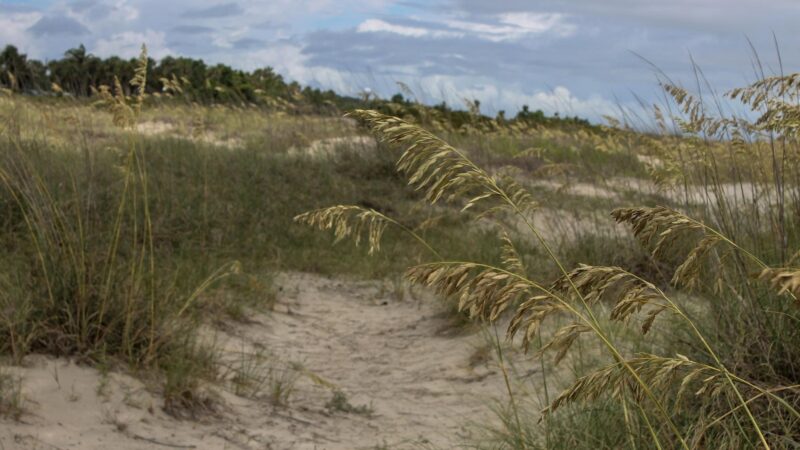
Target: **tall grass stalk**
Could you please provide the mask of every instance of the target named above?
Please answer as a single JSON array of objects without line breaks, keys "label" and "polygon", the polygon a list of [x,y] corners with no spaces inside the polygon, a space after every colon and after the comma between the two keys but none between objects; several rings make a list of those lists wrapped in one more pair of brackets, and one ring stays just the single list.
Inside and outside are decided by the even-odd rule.
[{"label": "tall grass stalk", "polygon": [[[510,338],[521,332],[525,349],[539,335],[541,323],[548,317],[571,316],[575,321],[558,329],[539,348],[538,354],[554,349],[557,364],[583,334],[595,335],[614,362],[579,379],[544,409],[545,418],[567,403],[607,396],[617,399],[623,411],[626,429],[634,430],[628,404],[635,405],[640,419],[649,431],[653,445],[661,449],[676,445],[687,449],[695,446],[705,431],[697,433],[705,419],[698,417],[696,423],[686,422],[688,412],[677,408],[681,398],[691,384],[697,384],[696,397],[711,403],[710,422],[717,425],[729,420],[740,435],[727,437],[732,441],[754,438],[766,449],[780,441],[771,439],[785,412],[797,420],[797,390],[770,387],[765,380],[749,379],[737,361],[721,354],[705,331],[663,289],[628,270],[611,266],[581,266],[569,271],[551,244],[530,218],[541,206],[519,180],[501,174],[493,175],[479,167],[462,152],[414,124],[375,112],[358,110],[351,113],[384,141],[406,149],[397,162],[397,170],[407,177],[410,186],[421,192],[432,205],[442,200],[455,202],[479,219],[491,217],[507,222],[517,220],[531,235],[557,269],[557,279],[546,284],[527,277],[519,256],[509,250],[501,266],[473,261],[452,260],[433,249],[438,261],[411,267],[406,274],[410,281],[432,287],[443,296],[456,298],[460,310],[468,311],[473,318],[494,322],[507,310],[514,310],[507,332]],[[717,229],[672,208],[630,208],[614,210],[615,220],[632,225],[634,235],[651,248],[655,260],[688,249],[688,253],[674,267],[673,285],[702,293],[703,265],[715,263],[718,277],[708,294],[719,295],[728,282],[732,292],[741,295],[734,283],[753,295],[758,289],[748,277],[748,264],[754,264],[769,277],[771,267],[752,251]],[[626,355],[624,342],[615,341],[607,329],[609,321],[600,318],[602,301],[611,303],[610,321],[628,323],[634,316],[643,318],[642,334],[648,334],[658,316],[667,310],[686,326],[701,350],[693,360],[679,353],[675,357],[650,354]],[[351,235],[358,242],[362,233],[369,234],[370,252],[378,250],[385,224],[398,224],[398,220],[370,215],[370,227],[364,227],[367,212],[359,216],[342,214],[340,205],[296,217],[300,221],[322,229],[336,229],[337,240]],[[679,88],[668,88],[690,119],[680,123],[686,131],[703,131],[706,135],[723,128],[742,127],[742,122],[710,121],[698,104]],[[706,150],[702,157],[709,158],[700,188],[712,190],[723,229],[737,230],[728,207],[715,153]],[[779,229],[779,261],[784,262],[789,231],[784,202],[780,200],[775,224]],[[783,183],[783,165],[772,165],[776,189],[782,198],[789,190]],[[766,82],[761,82],[745,93],[736,90],[730,96],[750,101]],[[519,413],[504,370],[515,425],[521,437]],[[772,125],[783,137],[793,133],[780,115]],[[762,316],[758,298],[741,301]],[[792,280],[791,271],[783,269],[772,280]],[[724,149],[726,144],[707,140],[700,145]],[[776,281],[782,291],[793,295],[789,282]],[[776,117],[768,111],[754,128]],[[690,182],[683,180],[684,198],[690,198]],[[672,412],[664,401],[677,392]],[[514,248],[513,240],[506,236],[502,246]],[[671,151],[661,142],[660,152]],[[687,142],[676,138],[678,148]],[[774,401],[784,413],[773,410]],[[664,424],[669,433],[654,424]],[[713,198],[707,190],[702,198]],[[549,433],[545,445],[551,446]],[[783,427],[781,432],[793,434]]]}]

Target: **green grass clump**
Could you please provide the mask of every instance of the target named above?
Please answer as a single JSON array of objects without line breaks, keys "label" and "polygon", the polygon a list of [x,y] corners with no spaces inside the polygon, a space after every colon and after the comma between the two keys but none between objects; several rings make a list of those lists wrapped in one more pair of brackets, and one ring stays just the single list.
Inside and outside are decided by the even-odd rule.
[{"label": "green grass clump", "polygon": [[[136,136],[128,135],[118,146],[99,153],[87,147],[77,149],[36,139],[24,139],[21,134],[9,134],[0,141],[0,206],[3,218],[0,244],[5,249],[0,277],[4,288],[0,300],[0,354],[10,354],[18,364],[30,352],[72,357],[99,365],[111,364],[160,375],[163,379],[166,409],[177,414],[182,409],[192,410],[205,402],[198,400],[200,381],[215,378],[214,360],[197,341],[197,314],[206,303],[203,299],[220,279],[238,276],[241,264],[226,257],[213,255],[190,262],[175,257],[174,250],[162,240],[162,215],[156,209],[158,191],[151,188],[147,150]],[[131,99],[122,96],[118,85],[116,95],[102,89],[104,104],[111,110],[114,123],[125,129],[134,126],[141,103],[141,93]],[[133,84],[144,82],[138,77]]]},{"label": "green grass clump", "polygon": [[354,414],[358,415],[371,416],[374,412],[373,408],[369,405],[360,405],[356,406],[351,404],[345,393],[339,390],[334,390],[331,398],[325,405],[326,409],[332,412],[341,412],[349,414]]}]

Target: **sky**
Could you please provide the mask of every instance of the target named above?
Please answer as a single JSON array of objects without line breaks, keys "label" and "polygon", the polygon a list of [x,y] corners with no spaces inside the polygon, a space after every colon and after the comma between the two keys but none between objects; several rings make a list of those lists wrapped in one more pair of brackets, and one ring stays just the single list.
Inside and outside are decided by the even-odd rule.
[{"label": "sky", "polygon": [[480,99],[482,111],[490,115],[504,109],[511,116],[524,105],[547,112],[576,115],[598,121],[604,115],[619,116],[619,108],[660,102],[657,73],[689,88],[697,84],[691,61],[695,61],[710,85],[720,92],[755,80],[751,42],[768,73],[793,72],[800,68],[800,36],[795,29],[800,20],[800,0],[169,0],[0,0],[0,45],[13,44],[35,59],[54,59],[82,42],[95,55],[136,57],[141,43],[146,43],[153,58],[174,55],[201,58],[210,63],[222,62],[246,70],[270,66],[290,80],[351,95],[368,90],[385,98],[399,91],[397,81],[407,84],[419,100],[430,104],[444,101],[459,107],[465,99]]}]

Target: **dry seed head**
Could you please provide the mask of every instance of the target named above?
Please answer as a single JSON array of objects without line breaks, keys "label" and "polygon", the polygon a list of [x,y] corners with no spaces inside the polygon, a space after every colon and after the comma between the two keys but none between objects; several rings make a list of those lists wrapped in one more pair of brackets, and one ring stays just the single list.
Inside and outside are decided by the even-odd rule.
[{"label": "dry seed head", "polygon": [[135,122],[135,112],[128,104],[119,80],[115,75],[114,80],[114,87],[113,91],[109,86],[102,85],[97,89],[92,88],[94,95],[101,98],[93,104],[109,109],[112,115],[112,120],[115,125],[121,128],[131,128]]},{"label": "dry seed head", "polygon": [[688,116],[688,120],[678,117],[673,118],[680,126],[683,131],[687,133],[697,133],[704,130],[708,125],[709,118],[705,115],[705,108],[703,102],[692,95],[685,89],[671,84],[662,83],[662,87],[666,93],[670,95],[678,106],[681,108],[682,112]]},{"label": "dry seed head", "polygon": [[634,235],[646,246],[651,246],[653,256],[657,258],[662,257],[665,251],[675,243],[683,241],[692,243],[691,249],[683,261],[677,268],[671,280],[674,285],[693,289],[699,286],[704,267],[712,255],[717,258],[715,262],[717,267],[715,285],[720,285],[726,266],[723,262],[733,254],[735,247],[728,246],[725,251],[718,253],[719,244],[723,242],[723,238],[705,225],[677,211],[660,206],[653,208],[621,208],[613,211],[612,215],[618,223],[625,222],[631,225]]},{"label": "dry seed head", "polygon": [[567,389],[561,392],[558,397],[549,404],[546,408],[541,411],[542,419],[562,407],[568,404],[580,401],[586,402],[592,401],[605,394],[615,397],[620,397],[622,393],[629,389],[633,389],[633,385],[627,384],[619,369],[619,364],[614,364],[605,367],[579,378]]},{"label": "dry seed head", "polygon": [[[732,134],[738,131],[750,132],[763,126],[757,123],[755,127],[742,118],[734,117],[730,118],[718,117],[710,117],[705,114],[705,106],[702,100],[688,93],[685,89],[672,85],[662,84],[663,89],[669,94],[687,117],[675,117],[671,118],[681,127],[683,132],[695,135],[702,133],[708,136],[714,136],[728,140]],[[732,98],[737,98],[745,91],[750,92],[742,97],[742,102],[747,103],[753,100],[760,105],[769,99],[768,91],[762,88],[752,89],[746,88],[742,90],[738,89],[726,94]]]},{"label": "dry seed head", "polygon": [[348,114],[364,123],[382,142],[407,148],[397,161],[397,169],[408,177],[408,183],[417,190],[425,192],[425,198],[433,204],[442,199],[452,200],[466,195],[467,201],[465,209],[472,208],[479,204],[484,205],[487,210],[509,198],[522,210],[536,207],[527,191],[511,179],[496,180],[454,148],[423,128],[400,119],[369,110],[356,110]]},{"label": "dry seed head", "polygon": [[119,78],[115,75],[113,91],[109,86],[101,85],[98,90],[92,87],[92,93],[100,98],[94,105],[107,108],[111,111],[114,124],[122,128],[133,128],[135,125],[142,107],[145,97],[146,80],[148,60],[146,47],[142,44],[142,50],[135,69],[130,85],[136,88],[136,94],[132,102],[126,97]]},{"label": "dry seed head", "polygon": [[704,261],[714,246],[721,241],[719,237],[715,235],[705,235],[699,242],[690,252],[682,264],[676,270],[671,281],[675,285],[682,285],[690,289],[694,289],[699,283]]},{"label": "dry seed head", "polygon": [[777,98],[770,98],[767,102],[766,112],[757,119],[755,125],[762,129],[786,135],[796,135],[800,126],[800,106],[793,102],[787,102]]},{"label": "dry seed head", "polygon": [[477,265],[472,263],[431,263],[413,267],[407,270],[406,277],[410,282],[434,288],[437,293],[443,296],[458,298],[458,309],[469,313],[470,317],[491,321],[496,320],[501,313],[523,296],[530,296],[533,285],[508,272],[499,269]]},{"label": "dry seed head", "polygon": [[387,226],[391,221],[388,217],[372,209],[349,205],[338,205],[304,213],[295,217],[294,222],[303,223],[321,230],[333,230],[336,242],[351,236],[357,246],[360,242],[366,232],[370,255],[380,250],[380,241]]},{"label": "dry seed head", "polygon": [[[695,232],[704,230],[703,225],[679,212],[665,207],[659,206],[657,207],[619,208],[612,211],[612,217],[619,223],[625,222],[631,225],[634,235],[644,244],[648,246],[652,245],[653,256],[660,256],[665,249],[667,243],[671,242],[680,237],[684,237],[689,232]],[[655,244],[651,243],[656,240]]]},{"label": "dry seed head", "polygon": [[732,99],[738,99],[743,103],[751,106],[754,111],[760,109],[773,96],[797,99],[800,92],[800,73],[794,73],[789,75],[768,77],[762,79],[746,87],[733,89],[725,95]]},{"label": "dry seed head", "polygon": [[761,280],[766,281],[780,294],[789,294],[793,295],[796,301],[800,294],[800,269],[794,268],[764,268],[758,277]]},{"label": "dry seed head", "polygon": [[[183,94],[183,84],[181,80],[175,74],[171,74],[171,78],[161,77],[160,81],[162,84],[162,89],[165,94],[170,96],[175,95],[179,95]],[[257,88],[256,92],[257,94],[261,93]]]},{"label": "dry seed head", "polygon": [[642,332],[647,333],[657,315],[667,308],[663,302],[664,294],[653,284],[639,278],[619,267],[581,265],[553,284],[551,291],[558,293],[565,297],[573,295],[576,288],[585,301],[590,304],[603,300],[611,301],[614,305],[610,316],[611,320],[626,321],[645,306],[650,307],[642,326]]},{"label": "dry seed head", "polygon": [[501,238],[503,242],[502,247],[502,260],[503,266],[509,271],[521,275],[525,275],[525,270],[523,261],[513,242],[506,231],[503,231]]},{"label": "dry seed head", "polygon": [[145,44],[142,44],[140,53],[134,73],[134,76],[130,82],[130,85],[136,88],[136,93],[134,99],[134,109],[137,113],[140,111],[144,101],[146,93],[145,93],[147,81],[148,59],[147,49]]},{"label": "dry seed head", "polygon": [[577,401],[591,401],[602,395],[608,395],[619,398],[628,393],[638,400],[642,400],[644,394],[638,384],[631,375],[630,370],[634,371],[637,375],[656,395],[667,396],[676,382],[676,378],[680,377],[680,387],[675,402],[679,400],[690,384],[700,382],[700,388],[694,395],[706,394],[715,397],[726,391],[728,387],[724,377],[716,368],[692,361],[682,355],[670,358],[647,354],[643,354],[622,362],[618,362],[602,368],[578,379],[572,386],[564,391],[546,408],[542,412],[543,416],[549,414],[561,407]]},{"label": "dry seed head", "polygon": [[522,342],[523,348],[527,351],[532,341],[536,336],[544,320],[552,315],[560,313],[566,310],[565,305],[550,295],[546,294],[529,297],[520,304],[511,320],[507,332],[507,336],[510,341],[518,332],[523,331]]},{"label": "dry seed head", "polygon": [[573,344],[582,333],[592,331],[592,329],[586,325],[578,323],[572,323],[557,330],[553,335],[549,342],[542,346],[542,348],[537,352],[537,356],[541,357],[546,352],[550,350],[557,351],[554,361],[556,365],[564,358]]}]

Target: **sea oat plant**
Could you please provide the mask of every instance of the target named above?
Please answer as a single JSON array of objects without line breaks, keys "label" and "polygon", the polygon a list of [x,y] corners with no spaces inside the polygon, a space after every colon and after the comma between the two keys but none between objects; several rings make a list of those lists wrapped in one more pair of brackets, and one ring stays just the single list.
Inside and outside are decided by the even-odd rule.
[{"label": "sea oat plant", "polygon": [[[0,159],[0,185],[4,189],[3,204],[22,226],[16,246],[30,251],[17,251],[16,279],[2,283],[16,289],[0,294],[3,304],[0,328],[10,341],[0,343],[19,363],[27,353],[37,352],[74,357],[81,361],[98,363],[105,361],[165,376],[164,395],[170,404],[191,408],[192,400],[201,398],[186,388],[199,385],[195,379],[214,376],[213,358],[201,358],[202,348],[193,341],[198,323],[190,316],[199,298],[217,281],[238,273],[240,264],[233,262],[225,265],[194,287],[176,289],[176,274],[165,272],[157,261],[156,240],[157,227],[154,223],[147,159],[136,126],[147,99],[145,92],[148,58],[144,45],[131,84],[133,91],[128,97],[117,79],[114,87],[100,86],[96,91],[99,98],[95,105],[110,112],[114,124],[125,133],[127,149],[108,149],[102,156],[84,152],[85,167],[54,168],[43,162],[37,144],[14,135]],[[117,157],[113,179],[98,180],[93,172],[97,159]],[[47,175],[54,175],[70,181],[55,192]]]},{"label": "sea oat plant", "polygon": [[[510,340],[519,335],[526,350],[543,338],[536,354],[555,351],[554,365],[563,359],[577,341],[594,337],[611,360],[609,365],[583,376],[542,410],[546,417],[569,403],[610,397],[625,407],[635,404],[636,412],[625,424],[631,434],[647,429],[651,444],[659,448],[692,448],[709,444],[705,437],[710,427],[736,428],[742,439],[767,449],[797,438],[794,426],[800,418],[796,406],[797,386],[770,386],[733,372],[686,309],[661,288],[624,268],[582,265],[570,271],[563,264],[552,244],[531,220],[539,206],[533,195],[513,177],[489,174],[463,153],[417,125],[373,111],[357,110],[349,115],[359,120],[383,142],[405,149],[397,161],[397,170],[407,177],[409,185],[422,193],[428,202],[452,201],[478,220],[498,218],[504,223],[517,223],[529,233],[561,274],[556,280],[541,280],[527,274],[513,242],[522,237],[505,234],[499,244],[503,249],[503,264],[450,260],[426,242],[420,233],[383,214],[358,206],[340,205],[302,214],[294,220],[325,230],[333,230],[337,240],[352,236],[357,244],[367,234],[370,254],[380,249],[381,236],[387,227],[396,226],[419,242],[434,260],[409,268],[405,275],[411,282],[430,287],[440,295],[453,300],[474,319],[494,323],[510,311],[507,334]],[[693,289],[705,279],[700,273],[710,264],[719,269],[717,285],[729,281],[728,266],[734,271],[747,269],[743,259],[762,267],[764,275],[786,293],[796,290],[793,272],[770,272],[766,264],[722,233],[678,211],[667,208],[630,208],[613,211],[616,221],[632,224],[634,234],[652,247],[655,259],[672,249],[689,249],[672,276],[673,284]],[[678,353],[672,355],[630,354],[623,342],[616,341],[609,328],[609,322],[628,323],[639,317],[642,333],[647,334],[653,327],[670,326],[668,321],[656,322],[658,316],[668,312],[687,328],[699,351],[695,360]],[[691,391],[693,405],[702,404],[711,411],[704,416],[684,414],[682,398]],[[543,332],[542,323],[556,317],[569,322],[552,332]],[[779,417],[782,427],[775,427],[769,416]]]}]

